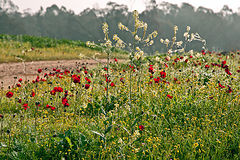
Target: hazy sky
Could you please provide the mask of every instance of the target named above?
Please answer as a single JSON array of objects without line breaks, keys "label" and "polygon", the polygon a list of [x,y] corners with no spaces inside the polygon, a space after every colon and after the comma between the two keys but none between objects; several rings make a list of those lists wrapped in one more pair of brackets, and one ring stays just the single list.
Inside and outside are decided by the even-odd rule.
[{"label": "hazy sky", "polygon": [[[106,6],[106,3],[110,0],[12,0],[15,4],[19,6],[20,10],[21,11],[22,11],[29,8],[34,12],[38,11],[42,5],[45,8],[50,6],[53,4],[57,4],[59,7],[64,6],[68,9],[72,9],[77,14],[84,10],[86,8],[99,7],[101,8]],[[196,7],[202,6],[213,9],[214,11],[218,11],[226,4],[232,9],[237,12],[240,5],[240,0],[166,0],[164,1],[169,2],[180,5],[182,2],[186,2],[191,4]],[[150,0],[111,0],[112,2],[116,2],[119,4],[125,4],[129,6],[130,10],[134,10],[136,9],[141,12],[145,9],[145,3],[149,1]],[[164,0],[157,0],[157,2],[161,2]]]}]

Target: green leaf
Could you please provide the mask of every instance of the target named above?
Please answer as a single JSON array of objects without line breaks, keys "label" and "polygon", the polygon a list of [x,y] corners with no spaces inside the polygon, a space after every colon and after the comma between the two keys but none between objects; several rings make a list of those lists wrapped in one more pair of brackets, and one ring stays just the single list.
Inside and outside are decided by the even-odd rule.
[{"label": "green leaf", "polygon": [[72,143],[69,137],[65,137],[65,138],[67,141],[71,149],[73,147]]}]

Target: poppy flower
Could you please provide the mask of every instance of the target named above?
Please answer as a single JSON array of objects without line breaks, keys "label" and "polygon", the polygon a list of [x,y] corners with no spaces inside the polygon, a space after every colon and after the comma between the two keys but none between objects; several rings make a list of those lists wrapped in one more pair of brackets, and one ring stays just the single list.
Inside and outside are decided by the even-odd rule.
[{"label": "poppy flower", "polygon": [[229,85],[228,88],[227,93],[232,93],[233,91],[231,87]]},{"label": "poppy flower", "polygon": [[166,78],[166,72],[165,71],[162,71],[160,72],[161,78]]},{"label": "poppy flower", "polygon": [[46,107],[47,108],[51,108],[51,106],[47,104]]},{"label": "poppy flower", "polygon": [[139,125],[139,128],[142,132],[144,130],[144,126],[143,125]]},{"label": "poppy flower", "polygon": [[226,63],[225,59],[223,62],[222,60],[222,64],[225,65]]},{"label": "poppy flower", "polygon": [[209,65],[205,65],[205,68],[208,69],[211,67]]},{"label": "poppy flower", "polygon": [[85,69],[84,73],[87,74],[88,73]]},{"label": "poppy flower", "polygon": [[31,96],[34,97],[35,96],[35,92],[33,91],[32,90]]},{"label": "poppy flower", "polygon": [[73,78],[73,82],[76,83],[80,83],[80,78],[76,76],[76,77]]},{"label": "poppy flower", "polygon": [[18,99],[18,103],[21,103],[23,101],[20,99]]},{"label": "poppy flower", "polygon": [[171,99],[174,97],[172,95],[171,97],[168,93],[167,97]]},{"label": "poppy flower", "polygon": [[65,97],[63,98],[62,99],[62,104],[64,104],[68,103],[68,101],[66,97]]},{"label": "poppy flower", "polygon": [[85,89],[89,89],[90,85],[89,84],[85,84]]},{"label": "poppy flower", "polygon": [[42,71],[42,69],[38,69],[38,73],[41,73]]},{"label": "poppy flower", "polygon": [[26,111],[29,107],[27,103],[23,104],[24,111],[25,109]]},{"label": "poppy flower", "polygon": [[53,111],[57,108],[51,106],[51,110]]},{"label": "poppy flower", "polygon": [[21,84],[17,84],[17,87],[21,87]]},{"label": "poppy flower", "polygon": [[22,78],[21,78],[17,81],[21,83],[23,80]]},{"label": "poppy flower", "polygon": [[220,88],[225,88],[225,86],[221,85],[220,82],[218,83]]},{"label": "poppy flower", "polygon": [[120,78],[120,80],[123,84],[124,82],[124,78]]},{"label": "poppy flower", "polygon": [[232,74],[228,68],[226,68],[225,71],[228,75],[232,75]]},{"label": "poppy flower", "polygon": [[115,85],[113,82],[109,85],[112,87],[116,86]]},{"label": "poppy flower", "polygon": [[6,93],[6,97],[11,98],[13,96],[13,92],[10,92],[10,91]]},{"label": "poppy flower", "polygon": [[117,58],[114,58],[114,61],[117,62],[118,62]]},{"label": "poppy flower", "polygon": [[56,93],[55,89],[54,91],[53,89],[50,93],[51,95],[55,95]]},{"label": "poppy flower", "polygon": [[0,116],[0,118],[3,118],[4,117],[1,113]]}]

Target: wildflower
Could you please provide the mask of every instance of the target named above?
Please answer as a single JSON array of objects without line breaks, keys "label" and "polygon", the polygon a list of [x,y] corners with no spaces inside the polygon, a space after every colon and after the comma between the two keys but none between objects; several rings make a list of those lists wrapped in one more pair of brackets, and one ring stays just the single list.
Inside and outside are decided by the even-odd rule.
[{"label": "wildflower", "polygon": [[10,91],[6,93],[6,97],[11,98],[13,96],[13,92],[10,92]]},{"label": "wildflower", "polygon": [[113,82],[109,85],[112,87],[116,86],[115,85]]},{"label": "wildflower", "polygon": [[55,89],[54,91],[53,89],[50,93],[51,95],[55,95],[56,93]]},{"label": "wildflower", "polygon": [[38,69],[38,73],[41,73],[42,71],[42,69]]},{"label": "wildflower", "polygon": [[80,78],[76,76],[73,78],[73,82],[76,83],[80,83]]},{"label": "wildflower", "polygon": [[139,128],[142,132],[144,130],[144,126],[143,125],[139,125]]},{"label": "wildflower", "polygon": [[161,78],[166,78],[166,72],[165,71],[162,71],[160,72]]},{"label": "wildflower", "polygon": [[225,86],[221,85],[219,81],[218,83],[220,88],[225,88]]},{"label": "wildflower", "polygon": [[205,68],[209,69],[211,67],[209,65],[205,65]]},{"label": "wildflower", "polygon": [[46,108],[50,108],[53,107],[47,104],[46,107]]},{"label": "wildflower", "polygon": [[167,97],[171,99],[174,97],[172,95],[171,97],[168,93]]},{"label": "wildflower", "polygon": [[231,87],[229,85],[228,88],[227,93],[232,93],[233,91]]},{"label": "wildflower", "polygon": [[198,143],[194,143],[194,145],[193,145],[195,148],[198,147],[199,144]]},{"label": "wildflower", "polygon": [[21,83],[23,79],[21,78],[17,81]]},{"label": "wildflower", "polygon": [[17,84],[17,87],[21,87],[21,84]]},{"label": "wildflower", "polygon": [[31,96],[34,97],[35,96],[35,92],[33,91],[32,90]]},{"label": "wildflower", "polygon": [[27,110],[29,107],[27,103],[25,103],[24,105],[23,103],[24,110]]},{"label": "wildflower", "polygon": [[89,84],[85,84],[85,89],[89,89],[90,85]]},{"label": "wildflower", "polygon": [[53,111],[57,108],[51,106],[51,110]]},{"label": "wildflower", "polygon": [[114,61],[117,62],[118,62],[117,58],[114,58]]}]

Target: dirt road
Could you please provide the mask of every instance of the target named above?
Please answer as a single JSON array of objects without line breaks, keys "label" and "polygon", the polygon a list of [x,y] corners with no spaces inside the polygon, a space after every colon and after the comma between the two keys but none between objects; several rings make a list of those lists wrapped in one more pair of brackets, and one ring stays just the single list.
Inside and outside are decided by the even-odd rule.
[{"label": "dirt road", "polygon": [[[88,69],[96,66],[99,64],[103,64],[107,62],[108,61],[106,59],[98,60],[99,61],[92,60],[68,60],[48,61],[39,61],[20,63],[4,63],[0,64],[0,89],[7,89],[12,86],[16,84],[19,78],[22,78],[24,82],[25,81],[31,81],[36,78],[38,72],[36,71],[40,68],[43,70],[49,70],[48,72],[52,71],[53,68],[64,69],[69,69],[69,70],[78,68],[82,66],[87,65]],[[120,60],[120,62],[122,61],[124,60]]]}]

